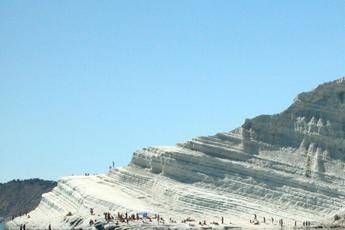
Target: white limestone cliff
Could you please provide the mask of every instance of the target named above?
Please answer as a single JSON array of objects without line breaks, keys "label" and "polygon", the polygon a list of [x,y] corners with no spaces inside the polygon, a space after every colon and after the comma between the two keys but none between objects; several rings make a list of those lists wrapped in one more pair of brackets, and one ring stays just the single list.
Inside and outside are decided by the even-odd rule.
[{"label": "white limestone cliff", "polygon": [[345,89],[344,81],[334,81],[320,86],[313,91],[299,95],[295,103],[282,113],[271,116],[261,116],[246,121],[242,127],[229,132],[223,132],[212,136],[200,137],[169,147],[148,147],[135,152],[128,166],[111,170],[109,173],[92,176],[81,176],[65,177],[60,180],[57,187],[50,193],[44,194],[40,205],[26,217],[19,217],[8,223],[9,228],[25,223],[30,228],[45,228],[50,224],[57,228],[91,228],[88,224],[90,218],[95,218],[89,214],[90,208],[94,208],[96,213],[111,212],[141,212],[158,213],[167,218],[171,217],[180,220],[188,216],[201,220],[208,219],[218,219],[222,216],[236,226],[271,228],[278,227],[277,223],[261,223],[255,226],[249,223],[254,214],[261,218],[283,219],[287,226],[293,226],[296,220],[300,226],[305,219],[319,224],[343,210],[345,203],[345,141],[345,107],[340,96]]}]

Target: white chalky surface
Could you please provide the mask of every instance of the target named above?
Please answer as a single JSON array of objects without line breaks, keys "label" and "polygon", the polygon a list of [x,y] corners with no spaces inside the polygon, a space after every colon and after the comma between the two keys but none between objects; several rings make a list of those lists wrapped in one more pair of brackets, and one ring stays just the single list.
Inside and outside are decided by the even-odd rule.
[{"label": "white chalky surface", "polygon": [[[27,229],[46,229],[50,223],[53,229],[90,228],[89,219],[104,222],[103,213],[110,212],[114,215],[118,212],[126,212],[130,213],[145,212],[160,214],[166,221],[165,228],[189,228],[205,219],[211,228],[223,228],[227,226],[237,226],[245,228],[278,228],[278,219],[283,219],[285,226],[292,227],[296,220],[299,227],[306,220],[318,223],[331,220],[336,213],[345,213],[345,156],[345,124],[345,83],[341,80],[321,85],[313,91],[299,95],[292,106],[282,113],[271,116],[263,116],[246,121],[243,127],[229,132],[219,133],[213,136],[199,137],[176,146],[144,148],[135,152],[129,165],[122,168],[112,169],[109,173],[92,176],[72,176],[62,178],[51,192],[44,194],[41,202],[37,208],[29,213],[30,217],[25,216],[19,217],[8,223],[8,227],[17,229],[20,224],[26,224]],[[157,227],[158,223],[148,223],[134,222],[120,227],[144,228]],[[214,221],[219,223],[223,215],[226,225],[218,226],[209,224]],[[187,216],[196,219],[194,223],[181,223]],[[259,225],[250,224],[254,214],[258,216]],[[170,217],[177,221],[176,225],[167,223]],[[95,216],[90,215],[90,208],[94,208]],[[70,211],[73,216],[66,216]],[[265,216],[267,223],[262,223]],[[74,222],[79,219],[78,225]]]}]

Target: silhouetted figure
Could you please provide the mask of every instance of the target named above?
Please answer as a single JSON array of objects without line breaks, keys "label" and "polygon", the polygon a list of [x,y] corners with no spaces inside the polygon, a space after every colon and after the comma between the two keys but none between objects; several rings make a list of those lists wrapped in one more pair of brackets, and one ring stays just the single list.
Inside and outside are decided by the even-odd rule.
[{"label": "silhouetted figure", "polygon": [[283,220],[281,218],[279,221],[279,224],[282,228],[283,224]]},{"label": "silhouetted figure", "polygon": [[51,230],[51,224],[48,225],[48,230]]},{"label": "silhouetted figure", "polygon": [[264,216],[263,219],[263,223],[266,223],[266,220]]},{"label": "silhouetted figure", "polygon": [[20,230],[23,230],[23,227],[21,223],[20,228]]},{"label": "silhouetted figure", "polygon": [[221,219],[221,223],[224,224],[224,217],[222,215]]}]

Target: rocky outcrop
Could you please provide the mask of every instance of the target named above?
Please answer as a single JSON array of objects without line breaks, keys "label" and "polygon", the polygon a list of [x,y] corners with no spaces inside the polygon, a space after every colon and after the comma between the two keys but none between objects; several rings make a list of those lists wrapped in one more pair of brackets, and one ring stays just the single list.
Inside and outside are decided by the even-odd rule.
[{"label": "rocky outcrop", "polygon": [[304,140],[307,144],[316,143],[318,146],[329,150],[334,159],[344,159],[344,154],[345,144],[344,140],[345,134],[345,103],[344,99],[345,91],[345,85],[344,81],[339,80],[327,83],[321,85],[311,92],[299,94],[293,104],[286,110],[279,114],[271,116],[260,116],[246,121],[242,127],[247,130],[251,129],[256,135],[257,139],[263,142],[278,146],[287,146],[296,147]]},{"label": "rocky outcrop", "polygon": [[[77,217],[86,220],[91,217],[87,214],[91,207],[101,212],[105,210],[113,212],[122,211],[135,212],[146,210],[166,216],[182,217],[189,216],[199,218],[224,216],[240,226],[255,214],[260,217],[282,218],[292,225],[296,220],[300,223],[305,220],[319,221],[338,212],[345,204],[345,169],[345,81],[342,79],[321,85],[311,92],[299,94],[289,109],[275,115],[264,115],[251,119],[247,119],[241,127],[229,132],[223,132],[212,136],[200,137],[169,147],[148,147],[135,152],[129,166],[111,170],[108,174],[85,177],[66,177],[59,181],[58,185],[52,192],[45,194],[38,208],[32,212],[30,221],[22,218],[15,219],[10,225],[21,223],[26,220],[29,225],[37,227],[54,220],[56,225],[70,224],[65,215],[70,212]],[[79,226],[86,227],[82,220]],[[42,215],[49,211],[50,215]]]}]

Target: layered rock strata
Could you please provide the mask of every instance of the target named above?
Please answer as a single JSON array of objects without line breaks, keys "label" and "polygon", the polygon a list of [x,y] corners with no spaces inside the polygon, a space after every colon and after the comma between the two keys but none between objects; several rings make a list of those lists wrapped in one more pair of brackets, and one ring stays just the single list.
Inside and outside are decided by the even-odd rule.
[{"label": "layered rock strata", "polygon": [[[189,216],[200,220],[224,217],[235,225],[240,226],[246,225],[254,214],[261,218],[283,219],[288,224],[308,220],[318,222],[342,210],[345,204],[345,82],[343,78],[339,80],[323,84],[312,91],[298,95],[293,104],[280,114],[259,116],[253,119],[247,119],[241,127],[229,132],[223,132],[212,136],[200,137],[169,147],[149,147],[136,151],[128,166],[111,170],[109,173],[95,176],[84,176],[66,177],[60,180],[57,187],[51,192],[43,195],[41,203],[30,215],[30,220],[23,217],[15,219],[9,226],[25,222],[31,227],[44,226],[51,222],[55,226],[74,227],[87,226],[90,207],[101,213],[105,211],[118,212],[143,212],[158,213],[166,217],[182,218]],[[72,217],[65,217],[68,212],[72,212]],[[75,218],[80,218],[76,225]]]}]

